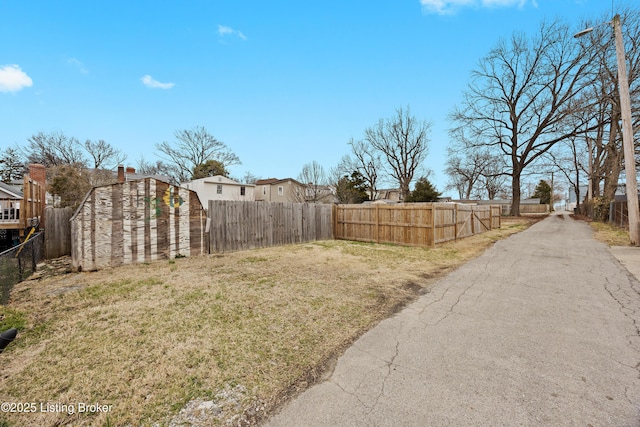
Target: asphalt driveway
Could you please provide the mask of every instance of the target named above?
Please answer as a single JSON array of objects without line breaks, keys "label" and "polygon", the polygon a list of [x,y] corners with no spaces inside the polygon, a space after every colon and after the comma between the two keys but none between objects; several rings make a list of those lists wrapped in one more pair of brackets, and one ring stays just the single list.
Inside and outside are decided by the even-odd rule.
[{"label": "asphalt driveway", "polygon": [[497,243],[482,256],[452,273],[431,288],[430,292],[395,316],[384,321],[360,338],[339,360],[330,379],[307,390],[268,422],[268,426],[444,426],[452,425],[585,426],[640,426],[640,283],[612,254],[606,245],[595,241],[588,225],[557,213],[521,233]]}]

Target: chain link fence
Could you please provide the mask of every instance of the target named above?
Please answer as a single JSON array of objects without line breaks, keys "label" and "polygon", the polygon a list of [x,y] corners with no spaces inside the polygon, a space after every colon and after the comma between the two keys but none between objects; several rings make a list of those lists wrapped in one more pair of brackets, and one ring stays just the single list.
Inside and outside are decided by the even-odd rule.
[{"label": "chain link fence", "polygon": [[10,291],[15,284],[27,278],[36,271],[37,264],[44,259],[45,247],[44,232],[40,232],[35,234],[24,243],[1,253],[0,254],[0,305],[5,305],[8,303]]}]

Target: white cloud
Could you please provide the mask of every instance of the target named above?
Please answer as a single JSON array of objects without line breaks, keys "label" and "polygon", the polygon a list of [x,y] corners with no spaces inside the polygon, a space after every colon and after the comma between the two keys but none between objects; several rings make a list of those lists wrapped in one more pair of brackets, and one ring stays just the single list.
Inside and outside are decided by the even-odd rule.
[{"label": "white cloud", "polygon": [[455,14],[460,9],[464,7],[489,7],[511,7],[516,6],[520,8],[524,7],[527,3],[531,3],[533,7],[538,7],[537,0],[420,0],[425,13],[429,13],[445,15]]},{"label": "white cloud", "polygon": [[242,39],[242,40],[246,40],[247,39],[245,35],[240,31],[234,29],[230,27],[222,25],[218,25],[218,32],[221,37],[224,37],[230,35],[234,35]]},{"label": "white cloud", "polygon": [[31,78],[17,65],[5,65],[0,67],[0,92],[16,92],[26,87],[31,87],[33,83]]},{"label": "white cloud", "polygon": [[67,59],[67,64],[78,69],[82,74],[88,74],[89,72],[81,61],[76,58],[71,58]]},{"label": "white cloud", "polygon": [[146,86],[151,88],[170,89],[176,85],[173,83],[162,83],[154,79],[150,75],[146,75],[141,78],[142,83]]}]

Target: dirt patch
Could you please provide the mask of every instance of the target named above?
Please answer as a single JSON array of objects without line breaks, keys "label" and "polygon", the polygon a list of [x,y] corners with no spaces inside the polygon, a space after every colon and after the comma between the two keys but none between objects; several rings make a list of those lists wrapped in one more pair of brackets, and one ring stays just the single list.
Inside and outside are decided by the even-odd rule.
[{"label": "dirt patch", "polygon": [[569,214],[569,215],[572,219],[577,220],[588,222],[590,222],[589,223],[593,221],[590,217],[584,215],[574,214]]}]

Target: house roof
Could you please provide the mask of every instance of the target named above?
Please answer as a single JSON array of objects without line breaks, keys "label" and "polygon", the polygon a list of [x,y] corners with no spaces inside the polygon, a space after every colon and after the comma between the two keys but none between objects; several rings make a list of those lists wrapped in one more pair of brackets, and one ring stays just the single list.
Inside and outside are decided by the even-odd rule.
[{"label": "house roof", "polygon": [[17,199],[21,199],[23,198],[23,194],[19,186],[11,185],[0,182],[0,195],[4,195],[5,194],[11,198]]},{"label": "house roof", "polygon": [[255,184],[244,184],[231,179],[221,175],[214,175],[216,176],[202,178],[190,181],[187,181],[180,184],[181,185],[192,183],[201,182],[207,184],[223,184],[239,186],[246,187],[255,187]]},{"label": "house roof", "polygon": [[298,181],[292,178],[276,179],[278,178],[269,178],[267,179],[257,180],[255,183],[256,187],[258,185],[272,185],[289,181],[299,185],[303,185]]}]

